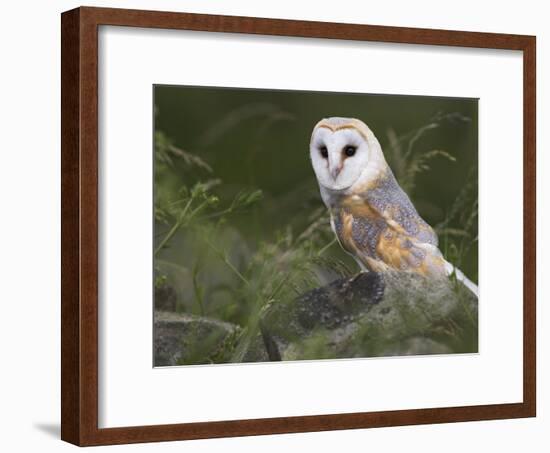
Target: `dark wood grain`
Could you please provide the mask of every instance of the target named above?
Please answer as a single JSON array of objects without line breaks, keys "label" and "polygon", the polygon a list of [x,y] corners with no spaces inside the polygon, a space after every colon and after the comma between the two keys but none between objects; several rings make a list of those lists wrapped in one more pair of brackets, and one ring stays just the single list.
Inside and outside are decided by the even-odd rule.
[{"label": "dark wood grain", "polygon": [[80,255],[80,323],[81,347],[80,367],[81,381],[81,402],[83,409],[81,413],[81,442],[96,436],[98,423],[98,57],[97,22],[89,19],[87,9],[81,10],[80,43],[80,73],[81,77],[80,104],[80,169],[81,173],[80,196],[80,214],[81,218],[80,233],[81,248]]},{"label": "dark wood grain", "polygon": [[79,38],[79,11],[75,10],[62,15],[61,72],[61,192],[62,218],[61,233],[62,237],[61,246],[61,395],[61,438],[73,443],[80,444],[80,416],[81,412],[80,395],[81,390],[80,375],[80,346],[79,279],[80,243],[79,239],[80,219],[80,204],[79,195],[80,177],[79,154],[79,137],[80,133],[79,110],[80,73],[79,66],[80,43]]},{"label": "dark wood grain", "polygon": [[[77,445],[96,445],[315,431],[529,417],[536,415],[536,288],[535,101],[535,38],[530,36],[299,21],[84,7],[63,13],[62,23],[62,302],[61,370],[62,374],[62,439]],[[524,386],[523,403],[308,416],[98,429],[98,48],[98,25],[108,25],[300,37],[519,50],[523,51],[524,67],[524,201]]]},{"label": "dark wood grain", "polygon": [[523,277],[524,298],[523,303],[523,329],[524,333],[523,348],[523,403],[532,415],[536,415],[536,39],[531,36],[523,50],[523,64],[524,88],[523,93],[524,109],[523,113],[524,131],[524,173],[523,188],[524,218],[523,225],[524,235],[523,246],[524,250]]}]

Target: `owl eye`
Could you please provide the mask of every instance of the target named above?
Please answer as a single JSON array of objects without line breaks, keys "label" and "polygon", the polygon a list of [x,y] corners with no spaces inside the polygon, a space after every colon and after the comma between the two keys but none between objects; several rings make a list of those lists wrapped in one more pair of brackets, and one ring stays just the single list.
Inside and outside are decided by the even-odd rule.
[{"label": "owl eye", "polygon": [[321,146],[319,149],[320,153],[323,158],[327,158],[328,156],[328,150],[326,146]]},{"label": "owl eye", "polygon": [[344,149],[344,153],[347,157],[351,157],[354,155],[355,155],[357,147],[353,146],[349,145],[351,146],[346,146]]}]

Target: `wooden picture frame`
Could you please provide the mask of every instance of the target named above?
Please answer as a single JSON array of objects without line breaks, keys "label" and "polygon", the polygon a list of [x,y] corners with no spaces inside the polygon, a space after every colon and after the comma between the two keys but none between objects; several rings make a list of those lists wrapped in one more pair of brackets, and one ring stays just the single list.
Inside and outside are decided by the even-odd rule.
[{"label": "wooden picture frame", "polygon": [[[62,131],[62,307],[61,370],[62,374],[61,439],[81,446],[301,432],[529,417],[536,415],[536,289],[535,98],[535,37],[515,35],[316,22],[164,12],[82,7],[62,14]],[[524,256],[523,261],[523,403],[322,415],[110,428],[98,428],[98,28],[105,25],[333,39],[516,50],[523,51],[524,186],[523,191]]]}]

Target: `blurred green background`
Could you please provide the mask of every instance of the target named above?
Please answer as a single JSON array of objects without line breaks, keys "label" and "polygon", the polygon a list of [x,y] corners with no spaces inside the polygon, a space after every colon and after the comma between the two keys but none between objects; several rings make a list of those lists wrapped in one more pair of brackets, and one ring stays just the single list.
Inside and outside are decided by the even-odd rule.
[{"label": "blurred green background", "polygon": [[[321,118],[332,116],[354,117],[363,120],[378,137],[390,166],[422,217],[438,231],[441,250],[449,261],[461,268],[470,279],[477,282],[477,211],[478,99],[391,95],[190,87],[158,85],[154,87],[155,123],[155,272],[158,309],[162,292],[168,287],[174,310],[210,316],[244,326],[264,305],[326,283],[340,274],[352,274],[359,270],[355,262],[341,250],[328,226],[329,218],[320,198],[317,184],[309,159],[309,141],[312,128]],[[285,294],[277,285],[294,289]],[[280,264],[264,268],[269,260]],[[279,276],[286,279],[284,283],[276,281]]]}]

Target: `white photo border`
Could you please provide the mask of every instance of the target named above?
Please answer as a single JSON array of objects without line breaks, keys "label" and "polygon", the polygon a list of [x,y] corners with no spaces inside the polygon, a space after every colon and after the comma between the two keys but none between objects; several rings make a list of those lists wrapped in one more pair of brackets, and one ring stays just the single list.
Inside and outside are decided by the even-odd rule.
[{"label": "white photo border", "polygon": [[[522,217],[502,213],[523,212],[523,56],[521,51],[476,49],[301,38],[260,36],[99,26],[99,298],[98,302],[99,374],[99,428],[208,421],[508,403],[523,402],[523,241],[507,241],[511,237],[523,237]],[[248,364],[195,367],[152,368],[152,145],[152,85],[161,84],[467,97],[479,97],[480,329],[480,354],[446,356]],[[356,71],[341,71],[341,65],[326,63],[319,72],[319,63],[355,61]],[[506,241],[506,262],[502,257],[501,248]]]}]

